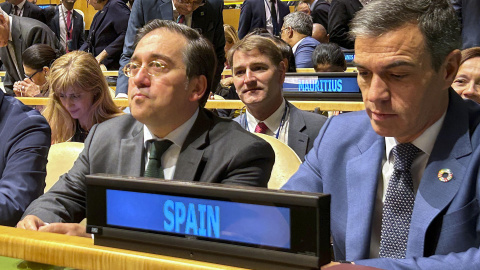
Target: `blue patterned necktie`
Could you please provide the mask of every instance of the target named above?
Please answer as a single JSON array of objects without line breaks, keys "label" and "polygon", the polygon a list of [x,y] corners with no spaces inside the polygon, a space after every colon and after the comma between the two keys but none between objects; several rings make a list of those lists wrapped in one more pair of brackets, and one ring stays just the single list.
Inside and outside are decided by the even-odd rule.
[{"label": "blue patterned necktie", "polygon": [[151,144],[149,152],[149,158],[148,162],[147,167],[144,174],[145,177],[160,178],[164,178],[163,168],[161,165],[161,157],[165,152],[172,144],[172,142],[168,140],[164,140],[160,141],[154,140]]},{"label": "blue patterned necktie", "polygon": [[390,179],[387,190],[383,208],[381,234],[380,249],[380,257],[387,258],[405,258],[411,217],[413,210],[415,196],[413,186],[413,181],[410,169],[414,159],[421,150],[409,142],[396,145],[392,150],[394,157],[394,172]]}]

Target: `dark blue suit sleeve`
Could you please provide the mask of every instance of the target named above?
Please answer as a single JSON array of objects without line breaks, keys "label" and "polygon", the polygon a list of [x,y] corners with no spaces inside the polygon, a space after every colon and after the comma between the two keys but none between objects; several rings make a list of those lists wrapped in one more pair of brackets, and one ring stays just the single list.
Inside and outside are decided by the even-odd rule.
[{"label": "dark blue suit sleeve", "polygon": [[[50,128],[45,119],[35,111],[28,112],[28,117],[23,117],[19,119],[18,115],[9,115],[12,120],[7,120],[1,131],[4,150],[3,157],[5,165],[1,174],[0,185],[0,225],[15,226],[20,219],[24,211],[31,202],[42,194],[45,186],[46,167],[48,151],[50,146],[51,134]],[[22,112],[20,115],[25,116]]]},{"label": "dark blue suit sleeve", "polygon": [[131,10],[130,17],[128,21],[128,25],[124,41],[123,52],[120,59],[120,69],[119,69],[116,87],[116,95],[121,93],[126,94],[128,93],[128,77],[125,76],[122,70],[125,65],[129,62],[132,55],[134,51],[134,46],[136,34],[140,28],[144,26],[146,23],[144,20],[142,1],[138,0],[134,2]]},{"label": "dark blue suit sleeve", "polygon": [[245,0],[242,5],[240,15],[239,22],[238,35],[241,40],[251,29],[252,11],[252,5],[251,1],[247,0]]},{"label": "dark blue suit sleeve", "polygon": [[124,43],[124,41],[128,24],[128,20],[130,15],[130,10],[126,4],[122,1],[116,1],[115,5],[111,6],[112,10],[109,10],[109,16],[111,16],[113,24],[113,27],[118,37],[105,48],[106,53],[107,52],[109,56],[114,55],[118,55],[121,53]]}]

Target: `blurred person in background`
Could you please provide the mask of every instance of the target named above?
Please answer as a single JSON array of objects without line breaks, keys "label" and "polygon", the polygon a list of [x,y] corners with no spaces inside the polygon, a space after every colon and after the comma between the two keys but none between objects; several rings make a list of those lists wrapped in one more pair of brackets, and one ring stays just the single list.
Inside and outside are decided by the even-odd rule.
[{"label": "blurred person in background", "polygon": [[466,49],[461,52],[462,56],[459,69],[452,85],[452,88],[461,96],[466,99],[471,99],[480,104],[480,47],[474,47],[472,48]]},{"label": "blurred person in background", "polygon": [[23,67],[25,74],[25,79],[22,81],[18,81],[14,83],[13,89],[17,97],[48,97],[49,93],[49,89],[47,79],[52,63],[58,58],[59,53],[48,45],[44,44],[35,44],[25,50],[22,56],[23,60]]},{"label": "blurred person in background", "polygon": [[47,80],[50,87],[49,101],[43,113],[50,125],[52,130],[52,144],[68,141],[79,142],[84,142],[92,126],[122,114],[113,102],[112,95],[108,87],[107,82],[95,58],[90,54],[80,51],[74,51],[59,58],[53,63]]},{"label": "blurred person in background", "polygon": [[92,21],[88,37],[85,43],[81,46],[79,50],[88,52],[94,55],[98,63],[104,65],[109,70],[115,70],[120,67],[119,62],[123,47],[130,14],[130,10],[123,0],[88,0],[88,3],[93,6],[95,10],[99,11],[95,15]]},{"label": "blurred person in background", "polygon": [[337,44],[333,43],[320,43],[315,49],[312,55],[313,66],[316,72],[343,72],[347,70],[346,62],[344,54],[341,49]]}]

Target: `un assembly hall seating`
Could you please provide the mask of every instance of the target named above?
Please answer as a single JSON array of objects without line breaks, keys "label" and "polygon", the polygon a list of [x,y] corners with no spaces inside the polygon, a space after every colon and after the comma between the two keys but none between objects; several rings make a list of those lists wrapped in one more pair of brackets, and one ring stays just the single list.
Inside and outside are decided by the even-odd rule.
[{"label": "un assembly hall seating", "polygon": [[[92,239],[56,234],[35,232],[8,227],[0,226],[0,269],[62,269],[66,267],[76,269],[211,269],[246,269],[196,260],[103,246],[95,245]],[[289,99],[293,105],[302,110],[313,111],[355,111],[364,109],[364,105],[359,98],[358,86],[352,86],[352,92],[346,95],[318,95],[313,89],[323,82],[330,83],[335,80],[345,80],[342,85],[349,85],[347,81],[357,77],[352,74],[338,77],[334,74],[320,75],[312,69],[299,69],[296,73],[292,73],[287,76],[289,89],[285,97]],[[276,155],[276,161],[268,188],[278,189],[298,167],[301,162],[294,152],[286,145],[273,139],[271,143]],[[74,149],[65,149],[71,145],[67,143],[57,145],[50,149],[49,162],[56,162],[47,166],[47,175],[48,181],[46,190],[51,187],[57,178],[71,167],[74,159],[83,148],[83,144],[74,143]],[[240,15],[239,2],[230,0],[225,0],[225,5],[237,5],[237,8],[223,9],[224,23],[234,26],[237,30]],[[213,100],[208,101],[205,107],[209,109],[227,109],[242,110],[246,106],[239,100]],[[87,1],[80,0],[75,3],[74,8],[83,12],[86,30],[88,31],[96,11]],[[26,105],[46,105],[49,98],[42,98],[16,97]],[[42,7],[61,4],[59,0],[37,0],[36,4]],[[330,268],[334,270],[349,269],[373,269],[373,268],[344,265]],[[128,107],[128,99],[114,99],[115,104],[120,107]],[[118,76],[118,70],[103,71],[105,76]],[[227,76],[231,75],[231,71],[227,68],[222,75]],[[355,68],[349,68],[347,72],[355,73]],[[310,96],[300,92],[310,92]],[[2,70],[0,77],[6,75]],[[267,141],[273,137],[266,136]]]}]

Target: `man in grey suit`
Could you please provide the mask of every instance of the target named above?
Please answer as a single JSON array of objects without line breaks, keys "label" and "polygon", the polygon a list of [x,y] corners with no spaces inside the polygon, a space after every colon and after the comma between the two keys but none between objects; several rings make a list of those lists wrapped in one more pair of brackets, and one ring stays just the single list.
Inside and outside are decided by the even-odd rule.
[{"label": "man in grey suit", "polygon": [[23,66],[22,53],[31,45],[40,43],[48,45],[55,49],[61,49],[58,40],[55,35],[47,25],[34,19],[8,15],[4,12],[0,10],[0,58],[1,58],[6,71],[4,82],[5,91],[7,95],[14,95],[13,88],[14,82],[23,80],[25,77]]},{"label": "man in grey suit", "polygon": [[[261,186],[266,187],[274,161],[274,152],[268,143],[244,130],[234,122],[217,117],[203,107],[211,90],[215,67],[215,54],[212,45],[196,31],[186,26],[169,21],[154,20],[141,29],[138,36],[140,40],[130,61],[123,70],[129,78],[129,98],[131,114],[118,117],[94,126],[85,142],[84,150],[70,171],[66,174],[45,194],[31,204],[25,212],[25,218],[17,224],[19,228],[87,236],[84,226],[72,223],[68,224],[63,222],[80,222],[85,216],[86,189],[85,174],[104,173],[134,176],[149,175],[152,171],[152,164],[160,164],[154,168],[166,179],[220,183],[236,185]],[[169,145],[161,157],[152,153],[152,149],[158,150],[167,140]]]},{"label": "man in grey suit", "polygon": [[306,153],[312,148],[314,140],[326,120],[324,116],[300,110],[283,98],[283,83],[285,78],[286,66],[280,50],[271,39],[255,35],[248,36],[239,42],[229,51],[228,58],[232,67],[234,84],[239,97],[246,106],[247,112],[234,119],[244,128],[252,132],[264,133],[275,137],[290,146],[303,162]]}]

